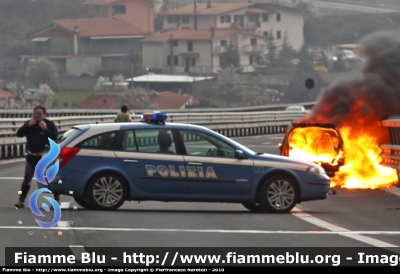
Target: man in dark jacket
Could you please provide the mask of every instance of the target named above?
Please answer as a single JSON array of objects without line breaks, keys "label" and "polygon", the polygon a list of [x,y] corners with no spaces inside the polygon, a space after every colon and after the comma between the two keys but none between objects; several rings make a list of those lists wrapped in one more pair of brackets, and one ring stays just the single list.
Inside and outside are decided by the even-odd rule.
[{"label": "man in dark jacket", "polygon": [[[19,200],[15,205],[16,208],[23,208],[26,197],[30,189],[30,184],[33,178],[36,166],[42,157],[46,145],[49,145],[48,138],[56,140],[58,133],[57,128],[53,122],[46,119],[46,108],[39,105],[34,108],[33,117],[28,121],[24,123],[22,127],[18,129],[17,134],[18,137],[26,137],[27,140],[26,145],[27,156],[26,157],[24,179],[21,186],[21,192]],[[59,195],[54,194],[55,200],[59,201]]]}]

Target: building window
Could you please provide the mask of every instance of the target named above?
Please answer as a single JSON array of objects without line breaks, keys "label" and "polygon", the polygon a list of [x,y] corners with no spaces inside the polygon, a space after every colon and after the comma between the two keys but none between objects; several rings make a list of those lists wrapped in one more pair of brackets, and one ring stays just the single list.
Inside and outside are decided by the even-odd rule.
[{"label": "building window", "polygon": [[268,14],[263,14],[263,22],[267,22],[268,20]]},{"label": "building window", "polygon": [[267,37],[269,33],[267,32],[269,31],[265,31],[262,33],[264,34],[262,35]]},{"label": "building window", "polygon": [[172,60],[171,56],[168,56],[167,59],[167,64],[168,66],[172,66]]},{"label": "building window", "polygon": [[234,18],[234,22],[240,27],[244,27],[244,15],[235,15]]},{"label": "building window", "polygon": [[113,12],[116,14],[126,14],[126,6],[124,5],[116,5],[114,6],[113,7]]},{"label": "building window", "polygon": [[252,65],[254,61],[254,59],[253,55],[249,55],[249,64]]},{"label": "building window", "polygon": [[278,22],[281,21],[281,14],[279,13],[277,13],[276,18]]},{"label": "building window", "polygon": [[277,39],[281,39],[281,31],[277,31],[277,36],[276,34],[277,38]]},{"label": "building window", "polygon": [[173,41],[173,46],[176,47],[178,46],[178,41]]},{"label": "building window", "polygon": [[252,38],[251,41],[251,45],[257,45],[257,39],[256,38]]},{"label": "building window", "polygon": [[174,66],[178,66],[179,65],[178,60],[178,56],[174,56]]},{"label": "building window", "polygon": [[187,15],[183,15],[182,18],[182,23],[186,24],[189,23],[189,16]]},{"label": "building window", "polygon": [[220,23],[231,23],[231,16],[229,15],[225,15],[227,16],[222,15],[220,18]]},{"label": "building window", "polygon": [[195,66],[196,65],[195,58],[192,58],[192,66]]},{"label": "building window", "polygon": [[167,16],[167,22],[170,23],[179,23],[180,19],[179,21],[179,16],[172,15],[168,15],[170,16]]},{"label": "building window", "polygon": [[193,52],[193,41],[187,41],[187,48],[188,52]]},{"label": "building window", "polygon": [[250,15],[249,18],[249,22],[258,22],[259,21],[259,17],[257,13],[256,15]]},{"label": "building window", "polygon": [[227,40],[221,40],[220,42],[220,46],[227,46]]}]

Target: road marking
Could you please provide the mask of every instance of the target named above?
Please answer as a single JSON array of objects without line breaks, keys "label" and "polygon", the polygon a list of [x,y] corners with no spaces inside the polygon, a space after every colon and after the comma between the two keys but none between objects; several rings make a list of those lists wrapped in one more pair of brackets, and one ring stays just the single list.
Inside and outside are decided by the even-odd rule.
[{"label": "road marking", "polygon": [[25,178],[21,177],[0,177],[0,180],[22,180]]},{"label": "road marking", "polygon": [[[163,229],[141,228],[116,228],[94,227],[53,227],[49,230],[62,230],[91,231],[108,231],[112,232],[116,231],[123,232],[175,232],[182,233],[180,232],[197,233],[210,233],[243,234],[303,234],[310,235],[314,234],[339,235],[349,235],[350,238],[352,234],[356,235],[358,234],[373,235],[400,235],[400,231],[334,231],[320,230],[298,231],[287,231],[277,230],[273,231],[263,230],[230,230],[208,229],[201,230],[189,229]],[[24,230],[43,229],[42,227],[38,226],[0,226],[0,229],[20,229]],[[398,247],[392,245],[386,244],[385,247]]]},{"label": "road marking", "polygon": [[272,142],[266,142],[264,143],[261,144],[264,145],[272,144]]},{"label": "road marking", "polygon": [[71,202],[61,202],[60,208],[63,209],[70,209]]},{"label": "road marking", "polygon": [[71,249],[75,256],[78,261],[81,261],[82,259],[81,257],[82,253],[87,253],[87,250],[83,247],[85,246],[79,245],[69,245],[70,249]]},{"label": "road marking", "polygon": [[22,158],[22,159],[6,160],[2,161],[4,160],[0,161],[0,165],[8,164],[13,163],[20,162],[24,162],[25,160],[25,158]]},{"label": "road marking", "polygon": [[69,225],[69,221],[60,221],[57,223],[57,227],[68,227]]},{"label": "road marking", "polygon": [[395,232],[391,231],[390,233],[386,234],[382,231],[378,232],[378,231],[372,232],[374,231],[351,231],[347,229],[335,225],[322,220],[304,212],[297,208],[294,208],[291,213],[295,216],[307,222],[331,231],[336,234],[344,236],[373,246],[380,247],[399,247],[367,236],[361,235],[362,234],[385,235],[400,235],[400,231]]},{"label": "road marking", "polygon": [[400,189],[396,187],[396,188],[389,189],[391,188],[385,189],[385,190],[390,193],[395,195],[400,196]]}]

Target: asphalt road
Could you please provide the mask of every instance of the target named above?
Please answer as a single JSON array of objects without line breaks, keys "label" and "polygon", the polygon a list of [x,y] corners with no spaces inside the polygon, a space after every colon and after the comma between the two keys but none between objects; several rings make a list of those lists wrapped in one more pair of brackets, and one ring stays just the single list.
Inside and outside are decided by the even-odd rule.
[{"label": "asphalt road", "polygon": [[[85,210],[74,203],[72,197],[62,195],[62,222],[56,227],[49,229],[43,229],[36,224],[35,217],[29,208],[16,210],[13,206],[17,199],[23,171],[23,161],[8,163],[0,163],[0,185],[2,197],[0,201],[0,265],[5,265],[5,247],[71,247],[85,249],[92,247],[375,247],[400,247],[400,197],[396,195],[397,189],[377,190],[354,190],[338,189],[335,195],[330,195],[326,200],[305,202],[296,206],[290,214],[262,214],[252,213],[239,204],[197,203],[127,202],[117,211],[109,212]],[[278,154],[277,144],[281,141],[282,135],[275,135],[233,138],[255,151]],[[36,186],[32,183],[34,191]]]}]

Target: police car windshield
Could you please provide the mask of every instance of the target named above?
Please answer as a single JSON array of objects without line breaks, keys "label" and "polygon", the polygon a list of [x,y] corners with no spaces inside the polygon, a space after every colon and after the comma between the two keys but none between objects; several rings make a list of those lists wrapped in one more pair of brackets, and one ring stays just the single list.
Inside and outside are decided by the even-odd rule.
[{"label": "police car windshield", "polygon": [[[229,139],[230,142],[239,149],[241,149],[241,150],[250,154],[254,155],[257,153],[252,150],[235,141],[231,139]],[[216,134],[218,134],[225,138],[226,138],[226,137],[218,133]],[[211,140],[210,141],[211,143]]]}]

